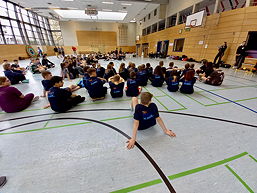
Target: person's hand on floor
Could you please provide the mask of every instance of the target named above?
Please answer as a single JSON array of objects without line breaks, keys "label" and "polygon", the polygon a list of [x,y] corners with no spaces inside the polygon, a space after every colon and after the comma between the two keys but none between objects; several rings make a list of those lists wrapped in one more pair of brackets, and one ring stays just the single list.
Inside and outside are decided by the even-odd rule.
[{"label": "person's hand on floor", "polygon": [[134,148],[135,142],[137,142],[133,139],[129,139],[127,142],[127,147],[129,150]]},{"label": "person's hand on floor", "polygon": [[176,134],[171,130],[167,130],[166,129],[165,134],[171,136],[172,137],[176,137]]}]

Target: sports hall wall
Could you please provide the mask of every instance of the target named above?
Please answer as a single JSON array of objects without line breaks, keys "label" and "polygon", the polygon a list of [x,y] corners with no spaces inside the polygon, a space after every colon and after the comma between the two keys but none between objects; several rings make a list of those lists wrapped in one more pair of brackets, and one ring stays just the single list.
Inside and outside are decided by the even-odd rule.
[{"label": "sports hall wall", "polygon": [[[141,36],[139,41],[135,44],[138,44],[149,43],[149,52],[156,52],[156,45],[158,41],[169,40],[171,44],[176,39],[185,38],[184,48],[182,52],[173,52],[173,46],[169,45],[168,55],[175,55],[179,56],[186,55],[191,58],[191,57],[197,60],[200,60],[204,58],[212,61],[217,53],[218,46],[220,46],[224,41],[228,42],[228,48],[223,59],[226,63],[234,64],[235,60],[235,53],[238,46],[242,41],[246,40],[249,31],[257,31],[257,7],[252,7],[242,8],[216,14],[206,17],[206,21],[202,27],[194,28],[189,31],[185,31],[185,24],[178,25],[167,29],[144,36]],[[143,50],[139,49],[139,54],[140,56]],[[201,45],[199,45],[199,41],[205,42]],[[207,45],[207,48],[204,47]]]},{"label": "sports hall wall", "polygon": [[71,46],[77,46],[79,53],[92,52],[92,51],[99,52],[97,51],[104,52],[108,52],[116,49],[117,48],[122,48],[123,51],[128,52],[135,52],[136,46],[135,48],[136,32],[136,23],[130,23],[126,24],[107,22],[109,23],[97,22],[90,22],[68,21],[61,21],[60,24],[64,41],[65,49],[66,53],[72,53]]}]

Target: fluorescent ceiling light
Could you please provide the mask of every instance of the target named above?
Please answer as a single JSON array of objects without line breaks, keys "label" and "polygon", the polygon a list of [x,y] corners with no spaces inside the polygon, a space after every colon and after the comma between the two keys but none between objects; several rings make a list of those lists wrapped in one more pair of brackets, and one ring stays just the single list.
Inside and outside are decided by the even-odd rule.
[{"label": "fluorescent ceiling light", "polygon": [[125,3],[121,3],[121,5],[127,6],[131,6],[133,4]]},{"label": "fluorescent ceiling light", "polygon": [[115,4],[112,2],[101,2],[104,4]]},{"label": "fluorescent ceiling light", "polygon": [[132,20],[129,22],[134,23],[136,22],[136,20]]},{"label": "fluorescent ceiling light", "polygon": [[109,9],[102,9],[102,11],[106,11],[109,12],[113,10]]},{"label": "fluorescent ceiling light", "polygon": [[89,20],[93,19],[98,20],[107,20],[122,21],[126,17],[127,13],[116,12],[112,12],[98,11],[98,15],[96,16],[94,16],[86,15],[84,10],[54,10],[55,12],[63,18],[66,19],[84,19]]}]

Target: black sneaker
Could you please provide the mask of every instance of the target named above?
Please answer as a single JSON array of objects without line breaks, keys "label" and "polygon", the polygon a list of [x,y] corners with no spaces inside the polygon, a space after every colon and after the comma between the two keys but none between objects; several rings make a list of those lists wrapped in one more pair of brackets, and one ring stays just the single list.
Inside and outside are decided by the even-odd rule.
[{"label": "black sneaker", "polygon": [[7,180],[5,176],[1,176],[0,179],[0,188],[4,186],[6,184]]}]

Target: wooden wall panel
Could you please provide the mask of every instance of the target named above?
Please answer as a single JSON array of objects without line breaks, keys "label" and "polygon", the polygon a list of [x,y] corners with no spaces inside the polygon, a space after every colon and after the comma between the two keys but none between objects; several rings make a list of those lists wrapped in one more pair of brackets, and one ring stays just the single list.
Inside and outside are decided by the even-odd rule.
[{"label": "wooden wall panel", "polygon": [[[238,46],[242,41],[246,40],[249,31],[257,31],[257,7],[248,7],[229,11],[218,14],[212,15],[207,17],[205,21],[204,26],[196,28],[191,29],[191,31],[184,31],[184,24],[176,26],[151,34],[142,37],[136,44],[149,43],[149,52],[156,52],[156,45],[158,41],[169,40],[171,44],[176,39],[181,38],[185,38],[185,42],[183,52],[173,52],[173,47],[169,45],[168,55],[177,55],[179,56],[186,55],[189,57],[195,58],[197,60],[201,60],[204,58],[212,61],[217,53],[218,46],[220,46],[224,41],[228,42],[228,48],[223,58],[227,63],[234,64],[235,60],[235,53]],[[204,41],[204,45],[199,45],[199,41]],[[182,29],[182,33],[178,32]],[[205,44],[209,45],[205,48]]]}]

